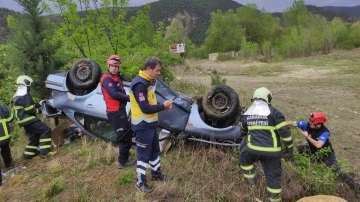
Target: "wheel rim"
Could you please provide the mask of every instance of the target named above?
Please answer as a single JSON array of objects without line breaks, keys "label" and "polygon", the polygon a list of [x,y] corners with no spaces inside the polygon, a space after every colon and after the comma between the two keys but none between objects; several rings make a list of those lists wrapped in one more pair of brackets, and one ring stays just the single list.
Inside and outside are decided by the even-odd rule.
[{"label": "wheel rim", "polygon": [[76,78],[80,81],[84,82],[90,79],[91,73],[92,73],[91,70],[90,66],[89,66],[85,63],[80,63],[76,71]]},{"label": "wheel rim", "polygon": [[230,109],[231,105],[231,102],[229,97],[225,94],[221,92],[217,92],[219,93],[215,93],[211,100],[211,106],[215,109],[221,113],[225,113],[226,112]]}]

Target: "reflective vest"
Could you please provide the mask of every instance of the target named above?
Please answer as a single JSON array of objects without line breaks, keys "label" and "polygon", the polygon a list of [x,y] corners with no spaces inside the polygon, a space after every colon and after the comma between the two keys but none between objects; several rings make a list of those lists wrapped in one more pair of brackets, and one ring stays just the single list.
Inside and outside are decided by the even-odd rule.
[{"label": "reflective vest", "polygon": [[139,75],[137,75],[134,79],[131,84],[131,90],[129,95],[130,97],[131,121],[132,125],[152,124],[156,123],[157,125],[158,117],[158,113],[146,114],[142,112],[140,107],[135,98],[133,91],[133,86],[138,83],[143,83],[146,87],[147,85],[147,99],[149,103],[149,105],[156,105],[157,103],[155,92],[155,85],[151,84],[150,80],[154,80],[144,72],[140,70]]},{"label": "reflective vest", "polygon": [[32,123],[39,120],[36,116],[37,113],[39,113],[39,110],[35,107],[36,105],[33,100],[30,94],[28,92],[26,95],[20,96],[14,98],[14,107],[13,107],[15,115],[18,121],[17,122],[21,127]]},{"label": "reflective vest", "polygon": [[9,124],[13,119],[13,113],[4,105],[0,105],[0,145],[6,142],[10,139],[10,129]]}]

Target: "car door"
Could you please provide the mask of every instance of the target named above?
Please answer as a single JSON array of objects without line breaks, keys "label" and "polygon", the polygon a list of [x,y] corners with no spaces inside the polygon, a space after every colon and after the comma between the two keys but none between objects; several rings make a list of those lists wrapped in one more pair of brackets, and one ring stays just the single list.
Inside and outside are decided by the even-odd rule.
[{"label": "car door", "polygon": [[156,95],[158,103],[162,103],[166,100],[172,99],[174,102],[173,107],[171,111],[166,111],[166,110],[159,112],[159,126],[162,128],[167,130],[171,132],[178,133],[182,132],[185,128],[187,124],[189,117],[191,106],[191,101],[185,97],[180,96],[180,95],[168,86],[165,82],[160,79],[157,79],[155,90]]}]

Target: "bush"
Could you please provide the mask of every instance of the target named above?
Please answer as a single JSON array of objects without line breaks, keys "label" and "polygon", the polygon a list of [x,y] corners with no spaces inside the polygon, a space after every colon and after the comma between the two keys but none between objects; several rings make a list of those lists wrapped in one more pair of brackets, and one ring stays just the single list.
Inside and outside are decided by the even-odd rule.
[{"label": "bush", "polygon": [[218,57],[217,58],[218,61],[223,61],[231,60],[235,59],[231,56],[225,53],[219,53]]},{"label": "bush", "polygon": [[211,75],[211,85],[226,84],[226,79],[221,77],[216,70],[212,70]]}]

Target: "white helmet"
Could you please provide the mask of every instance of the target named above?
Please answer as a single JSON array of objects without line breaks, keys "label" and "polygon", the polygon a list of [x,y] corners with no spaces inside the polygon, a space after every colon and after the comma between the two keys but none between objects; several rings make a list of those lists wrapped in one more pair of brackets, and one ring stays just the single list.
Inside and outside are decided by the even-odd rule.
[{"label": "white helmet", "polygon": [[266,88],[264,87],[260,87],[262,88],[259,88],[255,90],[253,95],[253,99],[260,99],[266,101],[269,105],[271,104],[272,96],[271,92]]},{"label": "white helmet", "polygon": [[33,79],[28,76],[24,75],[22,75],[18,77],[16,81],[16,84],[19,85],[31,86],[31,85],[33,81]]}]

